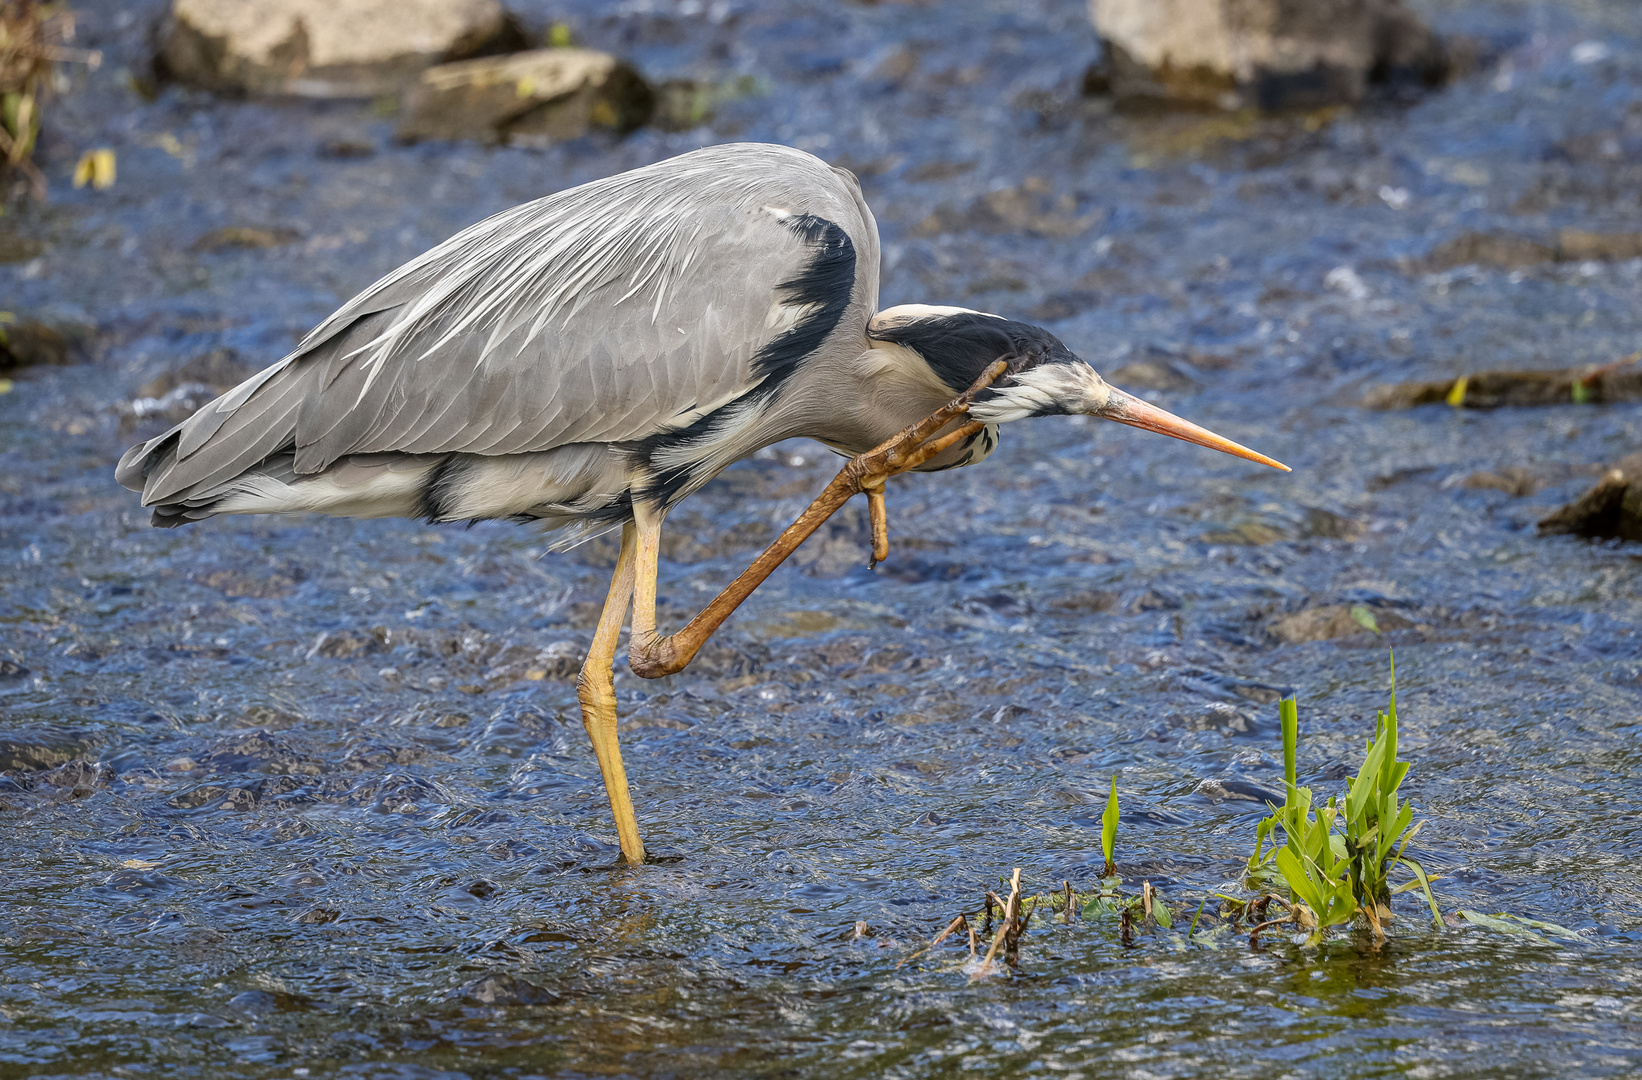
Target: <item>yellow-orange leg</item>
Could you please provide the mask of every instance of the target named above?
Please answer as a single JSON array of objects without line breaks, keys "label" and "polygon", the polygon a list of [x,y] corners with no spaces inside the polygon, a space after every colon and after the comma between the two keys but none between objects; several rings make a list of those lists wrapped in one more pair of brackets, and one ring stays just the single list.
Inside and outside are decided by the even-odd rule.
[{"label": "yellow-orange leg", "polygon": [[821,494],[755,561],[679,632],[663,637],[657,631],[655,613],[657,561],[663,512],[636,502],[634,507],[637,542],[632,630],[628,662],[633,673],[645,678],[658,678],[684,669],[715,630],[796,548],[857,492],[877,493],[877,504],[869,503],[874,515],[874,556],[887,555],[887,520],[883,516],[882,492],[885,480],[925,462],[984,429],[978,420],[965,423],[943,435],[936,435],[951,422],[966,414],[973,398],[1008,370],[1004,361],[996,361],[965,392],[927,418],[909,427],[873,449],[850,460]]},{"label": "yellow-orange leg", "polygon": [[884,486],[881,482],[875,486],[863,487],[868,500],[872,542],[871,568],[875,568],[879,563],[887,559],[889,553],[887,515]]},{"label": "yellow-orange leg", "polygon": [[878,447],[851,460],[816,501],[760,557],[679,633],[663,638],[657,633],[655,616],[660,533],[664,512],[636,503],[633,521],[624,526],[615,574],[577,686],[584,724],[599,761],[625,861],[642,864],[644,853],[619,747],[613,669],[616,644],[631,598],[633,614],[629,659],[633,672],[650,679],[682,670],[721,623],[779,564],[856,492],[867,491],[872,511],[875,562],[887,556],[887,527],[883,499],[885,479],[921,464],[982,429],[975,421],[935,438],[936,432],[966,412],[971,397],[1001,374],[1005,366],[999,362],[963,396]]},{"label": "yellow-orange leg", "polygon": [[576,686],[583,722],[594,748],[610,802],[624,860],[635,865],[643,862],[644,854],[618,742],[616,704],[613,682],[613,666],[618,637],[633,593],[637,529],[631,522],[623,527],[620,552],[607,599]]}]

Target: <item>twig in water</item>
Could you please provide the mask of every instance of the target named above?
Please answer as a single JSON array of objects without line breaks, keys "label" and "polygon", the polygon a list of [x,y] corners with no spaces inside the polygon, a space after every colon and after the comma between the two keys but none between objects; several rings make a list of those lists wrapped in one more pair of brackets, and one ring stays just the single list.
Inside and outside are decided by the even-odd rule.
[{"label": "twig in water", "polygon": [[1073,920],[1074,900],[1073,891],[1069,881],[1064,879],[1063,884],[1066,907],[1064,913],[1064,921],[1068,924]]},{"label": "twig in water", "polygon": [[1292,912],[1279,918],[1262,922],[1253,927],[1250,933],[1249,942],[1251,949],[1259,949],[1259,935],[1265,929],[1272,926],[1294,922],[1294,916]]},{"label": "twig in water", "polygon": [[[935,949],[950,935],[961,928],[968,928],[973,941],[973,930],[964,914],[959,914],[948,925],[930,944],[905,958],[896,965],[897,969]],[[973,944],[971,950],[973,954]]]},{"label": "twig in water", "polygon": [[931,950],[937,946],[955,931],[961,928],[967,929],[969,924],[965,915],[960,913],[936,939],[930,945]]},{"label": "twig in water", "polygon": [[1005,959],[1010,967],[1018,967],[1018,946],[1020,938],[1024,935],[1031,921],[1037,910],[1036,903],[1031,910],[1026,912],[1024,918],[1020,917],[1020,911],[1018,903],[1015,912],[1016,917],[1011,926],[1007,929],[1005,939]]},{"label": "twig in water", "polygon": [[[1020,894],[1020,868],[1015,868],[1012,876],[1010,895],[1007,902],[1000,902],[1002,923],[980,966],[970,977],[971,982],[991,973],[993,961],[1009,930],[1016,916],[1018,899]],[[990,904],[996,895],[988,891],[988,911],[990,915]]]}]

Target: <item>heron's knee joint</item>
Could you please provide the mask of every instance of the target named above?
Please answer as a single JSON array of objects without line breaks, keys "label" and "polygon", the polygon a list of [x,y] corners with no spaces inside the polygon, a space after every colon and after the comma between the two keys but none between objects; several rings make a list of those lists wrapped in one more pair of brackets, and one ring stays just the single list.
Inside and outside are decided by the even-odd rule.
[{"label": "heron's knee joint", "polygon": [[576,682],[577,695],[582,704],[590,706],[600,702],[614,699],[613,673],[609,671],[590,671],[584,668],[579,675]]},{"label": "heron's knee joint", "polygon": [[681,657],[675,643],[670,639],[658,637],[631,647],[629,653],[629,669],[640,678],[653,679],[677,673],[689,664],[690,657]]},{"label": "heron's knee joint", "polygon": [[655,679],[674,674],[685,665],[671,663],[671,657],[663,657],[642,654],[629,657],[629,669],[640,678]]}]

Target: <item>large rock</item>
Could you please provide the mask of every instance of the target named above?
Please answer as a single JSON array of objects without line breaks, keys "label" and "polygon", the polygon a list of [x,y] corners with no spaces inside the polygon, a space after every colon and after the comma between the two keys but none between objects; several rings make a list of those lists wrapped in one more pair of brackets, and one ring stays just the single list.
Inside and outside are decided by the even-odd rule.
[{"label": "large rock", "polygon": [[1541,535],[1569,534],[1592,538],[1616,538],[1642,542],[1642,450],[1624,457],[1604,474],[1596,485],[1576,499],[1543,518],[1537,525]]},{"label": "large rock", "polygon": [[1274,621],[1269,628],[1272,636],[1283,642],[1295,644],[1351,637],[1407,628],[1413,624],[1406,618],[1388,610],[1360,605],[1328,605],[1309,608],[1282,616]]},{"label": "large rock", "polygon": [[1421,260],[1412,260],[1407,264],[1410,269],[1429,272],[1439,272],[1470,265],[1503,269],[1514,269],[1554,262],[1621,261],[1642,258],[1642,232],[1600,233],[1564,228],[1554,238],[1538,239],[1508,232],[1467,232],[1437,245]]},{"label": "large rock", "polygon": [[18,318],[11,312],[0,312],[0,376],[15,369],[43,365],[67,365],[83,359],[92,341],[93,331],[86,325],[65,320]]},{"label": "large rock", "polygon": [[368,97],[397,92],[431,64],[523,47],[524,36],[498,0],[173,0],[170,18],[164,28],[156,67],[167,77],[220,92],[321,97]]},{"label": "large rock", "polygon": [[655,107],[655,93],[632,68],[608,54],[580,48],[554,48],[441,65],[424,71],[407,94],[398,135],[404,139],[467,139],[493,143],[525,139],[555,141],[579,137],[599,128],[623,134],[647,122]]},{"label": "large rock", "polygon": [[1360,101],[1371,80],[1405,77],[1433,83],[1447,70],[1441,42],[1398,0],[1090,0],[1091,15],[1108,51],[1107,63],[1112,92],[1120,99],[1227,108],[1309,108]]}]

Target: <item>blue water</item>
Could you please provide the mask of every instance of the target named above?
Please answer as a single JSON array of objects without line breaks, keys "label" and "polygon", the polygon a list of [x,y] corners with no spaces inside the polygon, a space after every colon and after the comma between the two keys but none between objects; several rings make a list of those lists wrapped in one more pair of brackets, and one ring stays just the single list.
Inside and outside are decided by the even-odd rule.
[{"label": "blue water", "polygon": [[[1465,231],[1642,230],[1642,32],[1628,3],[1426,5],[1439,27],[1483,43],[1480,69],[1417,104],[1290,118],[1123,117],[1075,89],[1097,47],[1081,4],[580,3],[525,13],[567,18],[581,41],[629,54],[653,77],[760,81],[703,128],[544,149],[395,144],[390,121],[361,104],[226,102],[172,88],[147,102],[131,88],[156,4],[85,2],[82,39],[109,59],[52,106],[44,157],[53,201],[0,218],[45,253],[0,268],[2,306],[95,323],[93,362],[25,372],[0,400],[0,657],[28,670],[0,677],[0,859],[0,1076],[330,1077],[729,1076],[1632,1076],[1642,1071],[1639,1005],[1642,548],[1534,535],[1534,521],[1590,484],[1593,467],[1642,446],[1642,407],[1370,413],[1356,404],[1369,385],[1485,369],[1607,363],[1639,348],[1641,261],[1425,272],[1418,258]],[[1148,357],[1191,364],[1181,389],[1131,389],[1295,466],[1288,476],[1098,421],[1057,418],[1015,425],[983,467],[891,483],[892,559],[869,572],[864,513],[852,507],[770,580],[686,673],[653,684],[618,673],[626,760],[654,865],[624,869],[566,671],[587,641],[614,552],[608,538],[559,557],[529,528],[241,518],[158,532],[111,474],[121,449],[158,428],[120,412],[147,380],[215,347],[260,367],[358,288],[467,223],[550,190],[730,138],[787,141],[859,170],[885,238],[884,302],[947,301],[1044,322],[1121,386]],[[1031,892],[1096,884],[1100,806],[1115,772],[1124,812],[1116,862],[1130,889],[1147,879],[1182,910],[1239,881],[1259,807],[1198,793],[1204,780],[1281,786],[1273,688],[1301,699],[1300,773],[1320,792],[1339,790],[1385,702],[1393,647],[1417,841],[1443,911],[1510,912],[1579,929],[1586,941],[1552,946],[1463,926],[1433,929],[1422,900],[1402,895],[1385,946],[1345,933],[1321,946],[1144,931],[1126,946],[1111,923],[1033,921],[1013,975],[969,981],[962,943],[900,963],[1019,866]],[[735,467],[672,516],[661,580],[666,621],[687,619],[822,487],[838,460],[795,442]],[[1365,607],[1384,632],[1289,642],[1294,612]],[[284,247],[196,253],[196,239],[224,225],[296,230]],[[106,193],[70,189],[72,163],[93,145],[118,151],[119,183]],[[1541,485],[1521,498],[1466,480],[1527,466]]]}]

